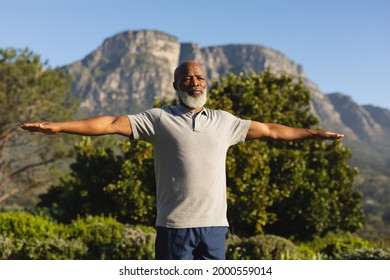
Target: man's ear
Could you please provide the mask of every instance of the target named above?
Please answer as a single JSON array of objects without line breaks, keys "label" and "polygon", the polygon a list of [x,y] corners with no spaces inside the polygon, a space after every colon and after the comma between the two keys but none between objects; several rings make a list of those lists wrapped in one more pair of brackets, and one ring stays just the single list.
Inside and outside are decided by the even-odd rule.
[{"label": "man's ear", "polygon": [[174,89],[177,90],[178,90],[176,82],[174,80],[173,85]]}]

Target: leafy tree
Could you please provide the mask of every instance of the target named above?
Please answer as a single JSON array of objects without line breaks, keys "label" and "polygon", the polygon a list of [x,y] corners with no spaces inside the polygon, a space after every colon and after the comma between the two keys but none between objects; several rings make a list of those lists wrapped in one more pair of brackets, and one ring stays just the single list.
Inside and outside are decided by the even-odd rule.
[{"label": "leafy tree", "polygon": [[[155,185],[152,152],[149,144],[141,142],[119,141],[117,143],[120,150],[117,155],[113,148],[101,146],[96,149],[90,137],[85,137],[76,147],[76,161],[70,166],[71,174],[61,179],[59,184],[50,188],[47,194],[42,194],[39,206],[48,208],[49,212],[57,219],[63,222],[69,222],[79,216],[98,215],[102,214],[114,216],[121,222],[135,224],[154,225],[155,215]],[[96,147],[101,144],[95,143]]]},{"label": "leafy tree", "polygon": [[[361,195],[355,191],[353,181],[356,171],[347,164],[350,154],[348,149],[342,146],[339,141],[329,143],[311,141],[282,142],[278,141],[254,141],[229,149],[227,160],[227,172],[229,212],[229,220],[233,231],[237,234],[250,236],[259,233],[267,233],[299,239],[309,239],[316,235],[322,235],[329,231],[343,230],[353,231],[362,226],[363,218],[360,206]],[[209,106],[226,110],[246,119],[259,120],[263,122],[274,122],[296,127],[315,128],[318,122],[310,112],[310,94],[301,81],[297,81],[291,76],[283,75],[278,77],[266,70],[263,74],[246,76],[231,74],[212,86],[210,91]]]},{"label": "leafy tree", "polygon": [[[17,129],[19,124],[30,121],[50,119],[54,121],[70,117],[74,111],[75,107],[74,99],[70,97],[71,91],[71,78],[59,69],[50,69],[46,63],[42,63],[39,56],[34,54],[27,49],[23,50],[10,49],[0,49],[0,179],[0,203],[17,193],[44,184],[46,176],[47,164],[65,155],[64,146],[59,145],[61,141],[66,141],[64,137],[56,141],[50,140],[52,145],[46,145],[44,138],[28,136],[28,138]],[[39,140],[40,145],[33,145]]]},{"label": "leafy tree", "polygon": [[362,170],[363,175],[359,176],[359,180],[357,187],[363,194],[364,199],[363,208],[366,219],[366,224],[363,230],[359,231],[359,235],[371,240],[386,239],[386,237],[390,236],[390,190],[388,186],[390,185],[390,176],[380,175],[377,174],[376,170]]}]

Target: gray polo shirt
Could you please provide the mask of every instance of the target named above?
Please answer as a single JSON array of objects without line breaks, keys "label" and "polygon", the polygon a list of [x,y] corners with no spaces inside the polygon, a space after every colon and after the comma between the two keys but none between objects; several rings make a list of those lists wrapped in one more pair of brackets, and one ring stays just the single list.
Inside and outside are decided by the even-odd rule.
[{"label": "gray polo shirt", "polygon": [[226,153],[230,146],[244,141],[248,132],[250,121],[240,119],[225,111],[204,109],[198,114],[183,106],[155,108],[139,114],[129,116],[133,133],[133,138],[150,142],[154,148],[154,154],[157,194],[157,217],[156,226],[179,228],[204,227],[211,226],[228,226],[226,214],[227,210],[226,195]]}]

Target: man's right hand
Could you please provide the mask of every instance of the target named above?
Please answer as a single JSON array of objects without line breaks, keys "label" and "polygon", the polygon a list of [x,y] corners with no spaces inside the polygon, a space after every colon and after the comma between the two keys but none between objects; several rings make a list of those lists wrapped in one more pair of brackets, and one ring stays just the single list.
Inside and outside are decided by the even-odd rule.
[{"label": "man's right hand", "polygon": [[46,134],[56,134],[60,132],[61,131],[61,127],[60,123],[46,122],[38,122],[36,123],[27,123],[20,125],[20,128],[30,132],[38,132]]}]

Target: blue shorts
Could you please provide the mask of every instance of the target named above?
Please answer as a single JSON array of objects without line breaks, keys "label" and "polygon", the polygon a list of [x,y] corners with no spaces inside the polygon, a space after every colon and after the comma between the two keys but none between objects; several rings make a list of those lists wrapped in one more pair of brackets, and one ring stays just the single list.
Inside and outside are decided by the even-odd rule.
[{"label": "blue shorts", "polygon": [[157,232],[155,250],[155,256],[156,260],[190,260],[194,259],[199,260],[226,260],[226,255],[225,249],[226,241],[226,236],[228,231],[228,227],[205,227],[177,229],[173,228],[157,227]]}]

